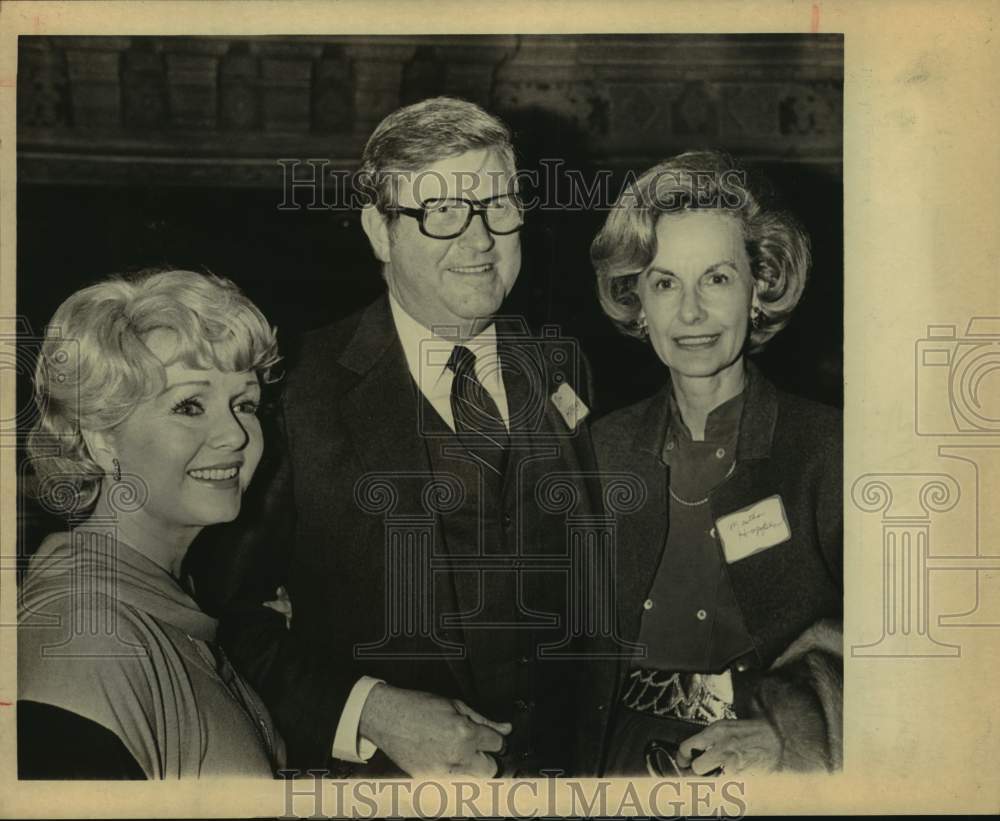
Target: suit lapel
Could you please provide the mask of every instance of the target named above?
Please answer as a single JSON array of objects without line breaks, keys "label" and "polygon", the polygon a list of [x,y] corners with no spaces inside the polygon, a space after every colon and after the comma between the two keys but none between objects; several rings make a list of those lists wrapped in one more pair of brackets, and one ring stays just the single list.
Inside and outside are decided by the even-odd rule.
[{"label": "suit lapel", "polygon": [[[524,454],[534,449],[531,444],[541,442],[550,447],[558,448],[560,456],[559,470],[573,472],[582,476],[586,485],[591,510],[597,510],[600,491],[599,477],[592,475],[596,470],[588,431],[581,424],[572,432],[550,398],[555,388],[549,375],[537,343],[518,344],[517,334],[511,335],[508,329],[498,322],[498,348],[509,411],[513,456],[523,458]],[[508,480],[514,480],[513,471],[508,471]]]},{"label": "suit lapel", "polygon": [[[383,296],[365,311],[354,336],[341,355],[340,364],[358,374],[360,379],[340,400],[341,413],[366,471],[400,477],[396,484],[400,495],[393,512],[398,515],[420,515],[424,510],[421,489],[424,484],[419,477],[430,477],[432,471],[423,433],[421,415],[422,397],[410,374],[406,359],[392,319],[387,297]],[[443,592],[444,601],[434,600],[433,611],[436,634],[451,641],[463,642],[460,629],[440,630],[440,614],[455,611],[459,608],[453,573],[446,583],[433,588]],[[465,692],[473,692],[473,684],[467,659],[447,657],[453,672]],[[437,514],[434,532],[433,556],[444,555],[443,523]],[[416,475],[416,480],[405,480]]]},{"label": "suit lapel", "polygon": [[354,336],[341,355],[340,364],[359,374],[359,382],[341,398],[341,409],[366,468],[373,472],[389,471],[398,472],[430,471],[424,441],[419,434],[418,393],[407,366],[404,354],[393,324],[386,296],[382,297],[365,311]]}]

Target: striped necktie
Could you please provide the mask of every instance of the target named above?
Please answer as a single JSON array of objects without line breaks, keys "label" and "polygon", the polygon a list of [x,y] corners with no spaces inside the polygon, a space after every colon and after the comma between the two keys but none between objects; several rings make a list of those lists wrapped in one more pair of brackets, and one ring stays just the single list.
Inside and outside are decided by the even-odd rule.
[{"label": "striped necktie", "polygon": [[497,404],[481,383],[475,372],[476,355],[464,346],[456,344],[446,365],[454,374],[451,392],[451,405],[456,433],[462,443],[473,457],[483,465],[487,476],[494,479],[503,476],[509,444],[509,436]]}]

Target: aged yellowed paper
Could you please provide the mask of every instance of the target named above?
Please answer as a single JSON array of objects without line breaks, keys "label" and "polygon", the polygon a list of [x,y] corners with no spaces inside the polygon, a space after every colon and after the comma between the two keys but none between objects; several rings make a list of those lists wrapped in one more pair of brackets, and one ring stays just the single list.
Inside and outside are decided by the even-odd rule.
[{"label": "aged yellowed paper", "polygon": [[[843,34],[845,534],[845,735],[843,772],[830,776],[759,776],[729,783],[726,792],[669,786],[652,795],[653,782],[600,784],[537,782],[383,789],[373,782],[312,785],[254,781],[133,784],[17,783],[15,762],[16,642],[16,460],[13,446],[15,358],[0,360],[0,505],[0,627],[0,815],[7,817],[95,817],[382,815],[628,814],[907,813],[997,812],[1000,804],[995,762],[1000,754],[1000,695],[993,681],[1000,655],[1000,435],[1000,241],[995,228],[1000,207],[995,80],[1000,71],[994,28],[1000,4],[986,0],[883,2],[575,2],[479,4],[442,2],[264,2],[4,2],[0,8],[0,186],[0,335],[13,340],[17,319],[17,37],[24,36],[459,34]],[[72,202],[44,228],[52,243],[60,243],[61,222],[75,219]]]}]

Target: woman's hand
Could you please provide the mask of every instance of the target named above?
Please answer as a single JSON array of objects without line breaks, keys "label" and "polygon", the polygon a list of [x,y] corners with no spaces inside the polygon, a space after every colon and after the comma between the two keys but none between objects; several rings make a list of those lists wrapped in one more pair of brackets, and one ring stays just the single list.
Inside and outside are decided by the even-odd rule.
[{"label": "woman's hand", "polygon": [[769,722],[764,719],[725,719],[717,721],[680,744],[678,750],[678,764],[683,767],[690,767],[696,775],[705,775],[722,767],[727,776],[747,771],[769,772],[778,769],[782,750],[781,740]]},{"label": "woman's hand", "polygon": [[276,591],[276,600],[263,602],[263,606],[270,608],[283,615],[285,619],[287,629],[290,629],[292,618],[292,605],[291,600],[284,586],[280,586]]}]

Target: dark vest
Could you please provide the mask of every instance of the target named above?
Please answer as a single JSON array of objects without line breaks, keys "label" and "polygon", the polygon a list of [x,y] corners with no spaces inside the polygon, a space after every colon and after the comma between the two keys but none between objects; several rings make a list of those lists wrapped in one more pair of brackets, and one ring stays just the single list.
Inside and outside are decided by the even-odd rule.
[{"label": "dark vest", "polygon": [[[504,758],[505,774],[530,774],[549,767],[569,769],[572,749],[572,661],[536,657],[539,645],[558,641],[566,624],[566,584],[532,558],[532,553],[560,554],[566,539],[565,518],[543,514],[531,497],[536,477],[562,466],[558,460],[545,463],[551,444],[539,446],[530,438],[513,437],[503,478],[492,482],[427,400],[422,397],[428,455],[433,473],[457,476],[465,492],[462,503],[442,517],[443,537],[457,587],[466,591],[460,625],[473,674],[476,691],[472,706],[489,718],[513,723]],[[523,488],[518,488],[519,472]]]}]

